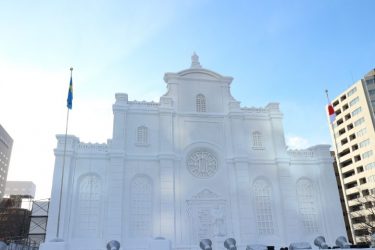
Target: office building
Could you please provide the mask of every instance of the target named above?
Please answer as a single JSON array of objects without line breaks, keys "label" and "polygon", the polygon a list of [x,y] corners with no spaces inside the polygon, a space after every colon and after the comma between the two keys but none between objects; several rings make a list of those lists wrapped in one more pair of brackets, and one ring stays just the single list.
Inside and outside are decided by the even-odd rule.
[{"label": "office building", "polygon": [[0,124],[0,201],[4,195],[7,178],[10,160],[13,142],[13,140],[10,136]]},{"label": "office building", "polygon": [[36,185],[31,181],[7,181],[6,184],[5,193],[4,191],[4,196],[9,197],[14,196],[18,196],[26,199],[27,198],[31,199],[35,197],[36,187]]},{"label": "office building", "polygon": [[334,122],[330,125],[330,129],[334,145],[340,181],[342,188],[343,196],[353,239],[355,243],[366,242],[370,241],[369,235],[375,232],[375,211],[373,207],[375,195],[375,141],[374,118],[375,94],[375,70],[371,70],[364,78],[356,82],[349,88],[333,99],[332,103],[336,116]]}]

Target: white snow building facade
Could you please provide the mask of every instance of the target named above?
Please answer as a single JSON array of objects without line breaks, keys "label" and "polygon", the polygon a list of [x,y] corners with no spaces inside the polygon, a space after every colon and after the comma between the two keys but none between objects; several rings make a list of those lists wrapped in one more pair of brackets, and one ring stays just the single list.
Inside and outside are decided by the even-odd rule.
[{"label": "white snow building facade", "polygon": [[[127,94],[118,93],[113,108],[114,117],[113,136],[106,144],[82,143],[75,135],[67,137],[59,235],[64,241],[62,250],[104,249],[109,240],[118,240],[124,249],[152,249],[153,239],[160,237],[170,240],[172,249],[199,249],[199,240],[206,238],[212,239],[214,249],[222,249],[225,238],[234,237],[239,247],[252,244],[287,246],[292,242],[312,242],[316,236],[323,235],[331,245],[337,237],[346,234],[328,145],[319,145],[304,150],[288,151],[285,143],[281,112],[277,103],[271,103],[263,108],[244,108],[231,96],[230,87],[232,79],[201,67],[197,56],[193,55],[191,68],[177,73],[166,73],[164,77],[168,90],[160,99],[160,103],[129,101]],[[47,234],[47,242],[56,237],[64,145],[64,136],[59,134],[55,154],[56,158]],[[48,250],[48,243],[43,247]]]}]

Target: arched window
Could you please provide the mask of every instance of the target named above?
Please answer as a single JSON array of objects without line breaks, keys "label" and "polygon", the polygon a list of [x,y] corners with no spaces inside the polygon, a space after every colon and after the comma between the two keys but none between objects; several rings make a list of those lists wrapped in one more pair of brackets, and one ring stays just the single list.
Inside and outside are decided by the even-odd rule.
[{"label": "arched window", "polygon": [[252,133],[252,140],[253,144],[252,144],[254,148],[262,148],[263,146],[263,138],[262,134],[258,131],[256,131]]},{"label": "arched window", "polygon": [[141,126],[137,128],[137,144],[143,145],[147,145],[148,143],[148,128],[144,126]]},{"label": "arched window", "polygon": [[101,186],[101,182],[98,176],[94,175],[87,175],[81,179],[78,186],[78,190],[77,215],[75,221],[76,221],[75,234],[78,237],[97,237],[99,233],[100,227],[100,207],[101,201],[100,199],[102,187]]},{"label": "arched window", "polygon": [[259,236],[260,235],[270,235],[274,234],[274,227],[272,207],[272,189],[268,182],[262,179],[257,179],[253,185],[254,199],[256,218],[256,223]]},{"label": "arched window", "polygon": [[198,94],[196,97],[196,111],[199,112],[206,112],[206,100],[204,95],[202,94]]},{"label": "arched window", "polygon": [[132,237],[139,238],[152,237],[152,233],[153,225],[152,215],[153,207],[152,208],[153,200],[153,186],[151,181],[149,177],[145,176],[137,176],[131,181],[130,193],[131,191],[130,200],[130,236]]},{"label": "arched window", "polygon": [[317,233],[319,228],[318,225],[318,214],[316,204],[316,200],[314,186],[310,180],[306,179],[300,179],[297,183],[296,187],[297,189],[297,196],[299,207],[299,211],[304,229],[306,233]]}]

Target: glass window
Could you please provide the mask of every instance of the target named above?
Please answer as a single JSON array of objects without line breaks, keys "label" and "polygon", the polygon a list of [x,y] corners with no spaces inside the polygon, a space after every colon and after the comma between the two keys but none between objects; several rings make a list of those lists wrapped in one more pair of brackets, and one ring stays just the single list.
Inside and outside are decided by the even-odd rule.
[{"label": "glass window", "polygon": [[371,157],[373,155],[373,151],[371,150],[369,151],[368,151],[362,154],[362,159],[365,159]]},{"label": "glass window", "polygon": [[355,87],[349,91],[347,95],[348,95],[348,97],[355,93],[357,90],[357,88]]},{"label": "glass window", "polygon": [[258,234],[263,235],[270,235],[274,234],[274,227],[272,207],[272,189],[268,182],[264,180],[256,180],[253,185],[254,197],[255,201],[256,218],[256,222]]},{"label": "glass window", "polygon": [[364,128],[360,130],[356,133],[358,138],[359,137],[360,137],[366,134],[367,132],[367,128]]},{"label": "glass window", "polygon": [[360,124],[364,123],[365,119],[363,117],[359,119],[354,122],[354,125],[357,126],[362,125]]},{"label": "glass window", "polygon": [[198,94],[196,97],[196,111],[199,112],[206,112],[206,100],[204,95],[202,94]]},{"label": "glass window", "polygon": [[352,106],[359,102],[359,97],[354,98],[352,101],[350,101],[349,105]]},{"label": "glass window", "polygon": [[367,177],[367,182],[375,182],[375,175],[370,175],[372,176]]},{"label": "glass window", "polygon": [[374,84],[374,82],[375,84],[374,79],[368,79],[367,81],[366,79],[366,84],[369,85]]},{"label": "glass window", "polygon": [[354,116],[360,113],[361,111],[361,107],[360,107],[356,109],[352,112],[352,116]]},{"label": "glass window", "polygon": [[370,95],[375,95],[375,89],[370,90],[368,91]]},{"label": "glass window", "polygon": [[375,169],[375,162],[371,162],[373,163],[370,163],[366,165],[365,166],[365,170],[370,170]]},{"label": "glass window", "polygon": [[370,139],[366,139],[368,140],[365,140],[359,143],[359,147],[362,148],[368,146],[370,143]]}]

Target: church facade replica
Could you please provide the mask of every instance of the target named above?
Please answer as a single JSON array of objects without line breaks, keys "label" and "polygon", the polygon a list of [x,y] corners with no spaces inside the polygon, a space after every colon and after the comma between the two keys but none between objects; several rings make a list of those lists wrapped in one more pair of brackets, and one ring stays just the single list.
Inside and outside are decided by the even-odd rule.
[{"label": "church facade replica", "polygon": [[[121,249],[138,250],[160,249],[160,242],[168,242],[164,248],[177,250],[199,249],[199,240],[210,239],[213,243],[213,249],[224,249],[223,242],[230,237],[236,239],[238,250],[252,244],[272,245],[276,247],[287,246],[292,242],[308,242],[312,245],[315,237],[323,235],[331,246],[338,236],[346,235],[332,163],[328,145],[319,145],[303,150],[288,150],[285,143],[281,112],[277,103],[271,103],[263,108],[244,108],[231,96],[230,86],[233,79],[200,67],[198,56],[193,54],[191,68],[175,73],[166,73],[164,77],[168,91],[160,98],[160,102],[147,102],[129,101],[127,94],[118,93],[113,108],[114,117],[113,136],[106,144],[81,143],[78,137],[67,135],[66,152],[62,192],[60,192],[65,135],[57,135],[58,143],[55,152],[56,158],[46,242],[40,249],[93,250],[105,249],[107,241],[116,240],[121,243]],[[60,193],[61,197],[60,220],[58,224]]]}]

